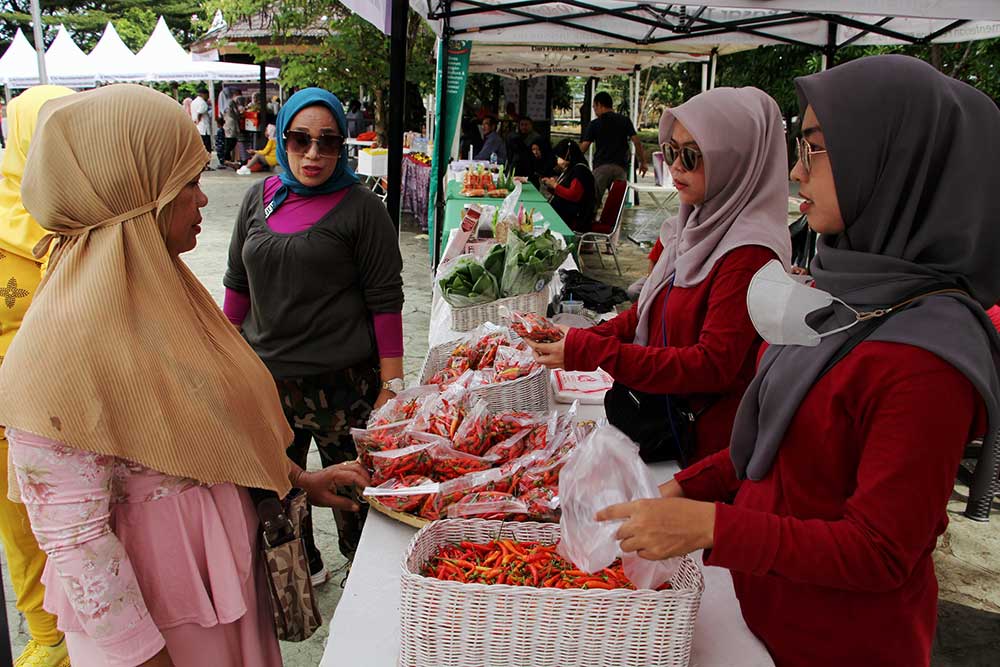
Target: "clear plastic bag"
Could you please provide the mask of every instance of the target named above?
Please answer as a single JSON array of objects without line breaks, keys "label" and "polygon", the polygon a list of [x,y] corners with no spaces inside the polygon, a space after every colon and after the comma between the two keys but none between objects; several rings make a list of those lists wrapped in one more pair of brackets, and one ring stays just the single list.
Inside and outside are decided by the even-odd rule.
[{"label": "clear plastic bag", "polygon": [[436,492],[438,485],[425,476],[410,475],[395,479],[390,479],[376,487],[365,488],[364,494],[366,497],[375,498],[382,504],[389,508],[400,512],[411,513],[418,511]]},{"label": "clear plastic bag", "polygon": [[469,494],[447,508],[447,517],[452,518],[464,518],[475,517],[484,519],[521,521],[527,518],[528,509],[525,503],[506,493],[489,491]]},{"label": "clear plastic bag", "polygon": [[380,408],[372,412],[368,421],[368,428],[385,425],[413,418],[423,403],[438,392],[437,388],[429,384],[409,388],[403,391],[388,401]]},{"label": "clear plastic bag", "polygon": [[560,473],[559,496],[562,513],[560,524],[562,537],[557,552],[572,562],[580,569],[592,573],[609,565],[621,555],[625,573],[637,588],[654,589],[672,577],[680,563],[678,557],[657,562],[643,559],[635,553],[623,554],[615,536],[622,521],[598,522],[595,517],[599,511],[609,506],[641,499],[660,497],[658,487],[649,470],[639,457],[638,446],[616,428],[608,425],[596,429],[571,455]]},{"label": "clear plastic bag", "polygon": [[527,376],[541,367],[535,362],[531,350],[521,350],[508,346],[500,346],[495,353],[495,382],[499,383],[513,380]]},{"label": "clear plastic bag", "polygon": [[428,443],[419,443],[397,449],[371,453],[372,469],[372,483],[379,486],[387,480],[412,475],[425,477],[431,473],[433,461],[428,450],[432,445]]},{"label": "clear plastic bag", "polygon": [[397,449],[401,447],[406,440],[404,433],[413,425],[413,420],[407,420],[365,429],[352,428],[350,432],[355,444],[360,460],[367,469],[372,469],[371,453]]}]

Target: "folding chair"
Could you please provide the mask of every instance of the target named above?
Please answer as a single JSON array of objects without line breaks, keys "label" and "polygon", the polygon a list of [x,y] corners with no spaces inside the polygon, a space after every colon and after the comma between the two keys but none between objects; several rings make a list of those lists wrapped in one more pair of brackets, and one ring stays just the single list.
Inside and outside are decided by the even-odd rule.
[{"label": "folding chair", "polygon": [[590,244],[595,248],[602,268],[604,267],[601,244],[605,245],[612,255],[619,275],[622,275],[617,254],[617,246],[628,187],[627,181],[621,180],[615,180],[611,185],[602,210],[600,218],[593,228],[601,231],[593,231],[581,234],[578,241],[576,259],[579,266],[583,267],[581,250],[585,244]]}]

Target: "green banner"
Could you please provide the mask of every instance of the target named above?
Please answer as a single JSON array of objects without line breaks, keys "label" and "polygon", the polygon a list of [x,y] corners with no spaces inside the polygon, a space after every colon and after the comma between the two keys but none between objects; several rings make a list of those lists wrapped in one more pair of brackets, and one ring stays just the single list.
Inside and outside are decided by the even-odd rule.
[{"label": "green banner", "polygon": [[[436,78],[435,143],[432,160],[428,203],[429,254],[433,263],[435,253],[437,192],[440,180],[448,166],[447,158],[444,164],[440,163],[440,149],[442,145],[447,147],[446,156],[453,157],[457,148],[457,142],[460,136],[460,123],[468,75],[470,54],[472,45],[470,41],[451,41],[439,40]],[[442,73],[446,73],[446,89],[442,91]]]}]

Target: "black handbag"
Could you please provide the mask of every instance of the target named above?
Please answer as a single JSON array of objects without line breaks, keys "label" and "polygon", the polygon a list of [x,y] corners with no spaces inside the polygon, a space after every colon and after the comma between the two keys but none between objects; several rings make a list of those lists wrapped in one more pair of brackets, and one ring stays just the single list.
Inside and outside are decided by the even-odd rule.
[{"label": "black handbag", "polygon": [[605,395],[605,408],[608,421],[639,445],[639,455],[644,462],[651,463],[669,460],[677,460],[681,467],[686,467],[694,452],[696,444],[695,425],[698,417],[707,407],[696,413],[692,411],[686,401],[676,396],[652,394],[631,389],[616,381]]},{"label": "black handbag", "polygon": [[[712,399],[697,412],[692,410],[687,400],[676,396],[641,392],[616,381],[605,395],[604,405],[608,421],[639,445],[639,455],[645,463],[675,460],[683,467],[688,466],[696,446],[695,420],[717,400]],[[666,287],[667,293],[663,303],[662,332],[663,347],[668,347],[666,328],[666,308],[673,282],[672,278]]]}]

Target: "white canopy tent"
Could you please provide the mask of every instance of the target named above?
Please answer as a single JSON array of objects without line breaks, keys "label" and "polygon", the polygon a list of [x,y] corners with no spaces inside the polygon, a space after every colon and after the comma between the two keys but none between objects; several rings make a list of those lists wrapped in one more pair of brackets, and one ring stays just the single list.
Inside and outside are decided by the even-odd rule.
[{"label": "white canopy tent", "polygon": [[683,62],[703,62],[708,60],[709,54],[679,53],[665,48],[636,45],[632,46],[616,45],[590,45],[502,44],[487,43],[476,45],[470,54],[470,72],[492,73],[515,78],[528,78],[546,75],[599,77],[618,75],[631,75],[635,70]]},{"label": "white canopy tent", "polygon": [[[128,82],[179,81],[234,82],[259,81],[262,69],[257,65],[212,61],[197,61],[179,45],[161,16],[147,44],[135,55],[123,42],[112,24],[108,23],[101,38],[88,56],[73,41],[68,31],[61,25],[56,37],[46,52],[45,59],[49,82],[74,88],[93,87],[99,83]],[[22,32],[18,30],[8,48],[0,58],[0,83],[10,88],[24,88],[40,84],[36,52]],[[278,68],[266,67],[263,74],[267,80],[276,80],[281,72]]]},{"label": "white canopy tent", "polygon": [[[50,83],[76,88],[94,87],[96,83],[96,73],[92,68],[86,56],[73,41],[68,31],[63,26],[59,26],[56,38],[45,53],[45,63]],[[19,29],[10,46],[0,59],[0,82],[10,88],[25,88],[39,84],[37,53]]]},{"label": "white canopy tent", "polygon": [[148,74],[138,61],[136,56],[122,40],[111,22],[108,22],[101,38],[87,57],[101,80],[107,82],[136,82],[146,80]]},{"label": "white canopy tent", "polygon": [[639,3],[622,0],[574,0],[560,3],[543,0],[411,0],[411,6],[429,21],[436,34],[454,39],[467,39],[477,43],[492,42],[552,44],[625,43],[665,46],[677,51],[700,52],[711,50],[724,54],[762,44],[793,44],[823,48],[857,45],[960,42],[1000,36],[1000,3],[995,0],[961,0],[953,3],[936,0],[847,0],[840,2],[817,0],[707,0],[688,5],[661,1]]}]

